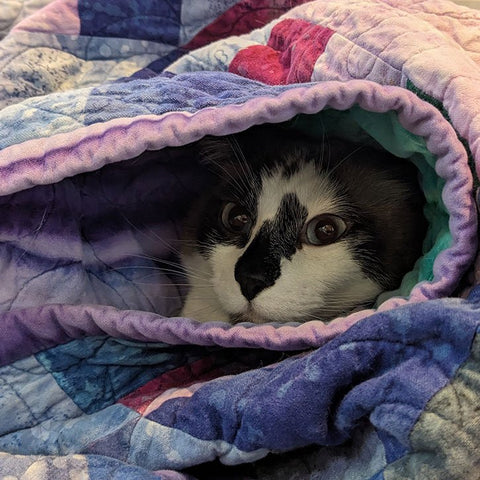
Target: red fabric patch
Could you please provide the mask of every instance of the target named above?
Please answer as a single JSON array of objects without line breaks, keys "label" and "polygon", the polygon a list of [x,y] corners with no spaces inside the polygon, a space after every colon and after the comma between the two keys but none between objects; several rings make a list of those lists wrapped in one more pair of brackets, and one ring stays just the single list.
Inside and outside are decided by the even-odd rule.
[{"label": "red fabric patch", "polygon": [[220,377],[227,375],[236,374],[248,369],[243,365],[235,363],[220,367],[215,368],[216,360],[212,357],[208,357],[168,372],[148,382],[144,385],[121,399],[118,400],[119,403],[141,414],[143,414],[153,400],[169,389],[174,389],[186,388],[197,383],[205,382]]},{"label": "red fabric patch", "polygon": [[254,79],[272,85],[284,83],[284,71],[280,59],[280,53],[267,46],[259,45],[254,45],[239,51],[230,64],[229,71],[245,77]]},{"label": "red fabric patch", "polygon": [[295,6],[305,3],[311,0],[242,0],[222,14],[210,24],[198,33],[189,43],[182,47],[191,50],[204,46],[214,41],[234,35],[238,35],[250,32],[265,25],[286,12]]},{"label": "red fabric patch", "polygon": [[315,63],[320,55],[325,51],[326,46],[334,31],[326,27],[319,26],[303,20],[287,19],[280,22],[273,28],[267,46],[253,46],[239,51],[230,64],[229,71],[251,79],[257,80],[271,85],[280,84],[302,83],[310,81]]}]

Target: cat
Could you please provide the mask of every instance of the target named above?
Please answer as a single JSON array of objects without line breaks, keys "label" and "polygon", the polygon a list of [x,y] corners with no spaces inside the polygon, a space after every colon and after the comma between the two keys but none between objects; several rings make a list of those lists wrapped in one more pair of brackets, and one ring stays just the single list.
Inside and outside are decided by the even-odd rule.
[{"label": "cat", "polygon": [[279,127],[266,125],[254,127],[240,134],[223,137],[207,137],[197,144],[203,161],[217,176],[216,184],[199,198],[186,221],[182,259],[190,285],[181,315],[201,321],[221,321],[231,323],[302,322],[312,320],[328,321],[359,308],[371,306],[380,293],[396,288],[421,254],[427,226],[423,213],[425,200],[418,182],[418,171],[410,161],[397,158],[383,150],[334,138],[317,139]]}]

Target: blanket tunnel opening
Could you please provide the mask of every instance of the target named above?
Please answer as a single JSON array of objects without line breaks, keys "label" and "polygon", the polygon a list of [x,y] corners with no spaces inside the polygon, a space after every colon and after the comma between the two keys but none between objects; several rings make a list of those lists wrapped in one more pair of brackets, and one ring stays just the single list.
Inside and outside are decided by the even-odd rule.
[{"label": "blanket tunnel opening", "polygon": [[[316,139],[320,142],[324,134],[353,142],[357,144],[373,145],[374,148],[383,149],[402,159],[412,162],[418,170],[418,180],[425,197],[424,215],[428,224],[428,230],[423,242],[422,254],[415,263],[413,269],[406,274],[397,289],[383,292],[379,295],[374,308],[380,308],[387,300],[392,299],[390,305],[400,304],[409,299],[413,290],[420,292],[423,285],[435,283],[434,264],[439,255],[450,248],[454,242],[449,224],[450,213],[443,200],[442,195],[446,182],[454,180],[442,177],[435,170],[436,156],[429,151],[423,138],[408,131],[401,126],[394,111],[389,111],[384,113],[370,112],[356,105],[349,109],[342,111],[328,108],[316,114],[307,115],[300,114],[281,124],[279,128],[293,129]],[[189,288],[185,273],[177,264],[182,262],[178,255],[182,247],[181,233],[185,215],[202,194],[202,190],[211,189],[218,180],[202,163],[196,144],[189,145],[148,154],[146,158],[152,155],[152,161],[167,165],[173,162],[181,165],[187,163],[191,174],[195,179],[195,184],[191,183],[186,202],[174,207],[179,214],[173,221],[174,237],[158,239],[170,254],[167,258],[163,257],[158,263],[159,274],[168,278],[165,292],[175,297],[164,305],[164,310],[156,313],[178,315],[183,300]],[[178,180],[179,172],[171,172],[183,186],[185,186],[184,180]],[[155,243],[159,235],[156,234],[146,241]],[[214,322],[218,320],[214,313],[210,319]],[[146,161],[141,157],[135,161]],[[310,318],[306,317],[303,321],[308,322]],[[193,157],[195,162],[191,163]]]},{"label": "blanket tunnel opening", "polygon": [[[380,86],[364,80],[282,87],[268,96],[216,109],[205,108],[194,114],[174,113],[135,118],[120,127],[113,121],[86,127],[80,136],[60,134],[62,144],[69,140],[70,146],[39,155],[44,173],[43,185],[33,185],[19,168],[17,190],[0,198],[4,211],[4,235],[12,240],[3,244],[20,262],[11,282],[6,282],[2,302],[6,311],[52,304],[69,305],[102,305],[124,311],[151,312],[171,330],[167,336],[160,332],[152,341],[163,341],[175,327],[183,329],[173,342],[230,345],[234,336],[239,346],[292,349],[321,344],[377,310],[388,310],[405,304],[453,295],[473,261],[476,248],[477,217],[472,191],[472,177],[466,152],[451,126],[434,108],[403,89]],[[275,124],[316,137],[326,131],[337,137],[381,148],[416,165],[426,201],[424,214],[429,224],[422,255],[395,291],[381,294],[374,308],[361,309],[324,323],[317,320],[263,324],[221,324],[214,318],[201,326],[193,319],[178,317],[188,288],[179,263],[180,238],[182,223],[204,188],[210,188],[213,177],[196,150],[196,142],[208,135],[219,136],[234,134],[265,123]],[[19,211],[29,212],[31,220],[28,228],[17,220]],[[62,170],[66,157],[74,168]],[[29,275],[33,264],[42,275]],[[166,81],[181,81],[181,75]],[[22,284],[22,276],[31,278]]]},{"label": "blanket tunnel opening", "polygon": [[[422,253],[411,270],[403,278],[400,285],[395,290],[385,291],[378,296],[373,307],[378,308],[387,300],[394,298],[401,302],[408,300],[413,289],[417,286],[434,281],[434,263],[439,254],[452,246],[453,239],[449,226],[449,212],[442,198],[442,193],[447,179],[440,177],[435,170],[436,157],[428,149],[424,139],[405,130],[399,123],[395,111],[382,113],[370,112],[356,106],[344,111],[328,109],[316,114],[306,115],[300,114],[276,127],[283,129],[297,131],[310,137],[321,143],[324,136],[344,139],[358,145],[368,145],[379,150],[384,150],[400,158],[413,163],[418,170],[418,181],[425,197],[424,215],[427,221],[428,229],[423,241]],[[218,179],[216,174],[207,174],[208,168],[204,167],[195,143],[185,147],[180,147],[175,151],[159,151],[158,155],[174,156],[182,162],[195,157],[198,163],[193,168],[201,168],[195,175],[199,180],[190,200],[193,204],[201,197],[203,189],[211,190]],[[184,217],[176,225],[175,230],[176,234],[175,238],[166,240],[165,245],[175,246],[178,242],[179,247],[170,249],[174,259],[166,259],[168,265],[171,260],[173,265],[181,261],[178,252],[182,247],[181,234]],[[174,285],[180,278],[182,289],[178,289],[180,302],[187,293],[189,288],[186,284],[185,272],[173,275],[167,267],[164,272],[170,272],[169,277]],[[180,306],[175,301],[175,308],[167,307],[167,311],[173,311]],[[188,212],[189,204],[182,206],[182,212]],[[217,320],[214,313],[210,321]],[[310,319],[306,316],[304,322]],[[163,264],[160,260],[159,267]]]}]

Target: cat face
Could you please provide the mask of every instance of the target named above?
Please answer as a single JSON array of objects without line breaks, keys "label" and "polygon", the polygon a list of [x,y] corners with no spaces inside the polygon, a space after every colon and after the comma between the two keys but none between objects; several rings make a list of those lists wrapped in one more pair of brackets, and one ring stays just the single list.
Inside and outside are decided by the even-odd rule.
[{"label": "cat face", "polygon": [[[416,250],[410,261],[392,259],[398,252],[387,244],[401,240],[411,242],[418,232],[404,225],[412,220],[408,214],[399,227],[390,225],[392,214],[398,213],[399,198],[410,197],[401,203],[403,208],[411,208],[411,188],[404,171],[384,174],[385,162],[377,162],[355,153],[356,147],[332,140],[319,145],[306,138],[294,137],[267,129],[256,129],[233,138],[210,140],[204,151],[205,157],[220,177],[216,186],[200,200],[190,217],[186,231],[192,246],[184,251],[183,258],[191,286],[182,314],[201,321],[218,320],[234,323],[247,321],[255,323],[318,320],[326,321],[372,302],[382,290],[395,286],[419,253],[419,241],[414,242]],[[383,195],[371,194],[378,188],[390,190]],[[367,150],[367,156],[378,156],[378,152]],[[414,196],[419,194],[416,186],[412,191]],[[402,249],[411,251],[408,243]]]}]

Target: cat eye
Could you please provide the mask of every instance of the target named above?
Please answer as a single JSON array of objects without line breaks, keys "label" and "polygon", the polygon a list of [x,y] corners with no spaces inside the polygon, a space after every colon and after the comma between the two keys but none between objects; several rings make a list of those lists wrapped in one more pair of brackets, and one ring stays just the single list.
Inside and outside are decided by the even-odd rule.
[{"label": "cat eye", "polygon": [[332,214],[322,214],[309,221],[304,230],[303,239],[304,242],[311,245],[327,245],[332,243],[339,239],[347,230],[347,225],[342,218]]},{"label": "cat eye", "polygon": [[251,216],[247,210],[242,206],[232,202],[228,202],[223,208],[221,215],[221,220],[224,227],[228,230],[233,233],[247,233],[250,229],[252,222]]}]

